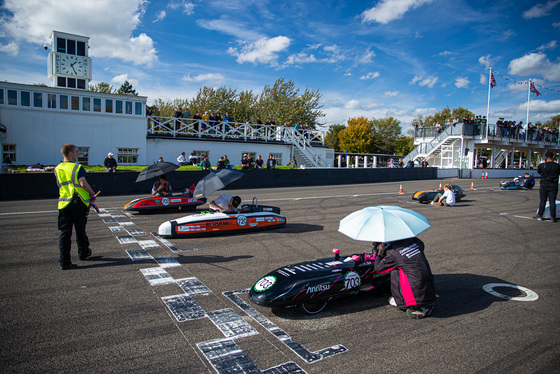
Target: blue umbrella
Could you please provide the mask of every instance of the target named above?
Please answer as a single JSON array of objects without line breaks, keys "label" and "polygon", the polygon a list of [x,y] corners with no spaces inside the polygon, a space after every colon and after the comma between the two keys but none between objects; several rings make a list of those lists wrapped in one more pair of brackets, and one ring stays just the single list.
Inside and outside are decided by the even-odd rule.
[{"label": "blue umbrella", "polygon": [[376,206],[374,207],[367,207],[353,213],[341,220],[338,231],[356,240],[375,242],[390,242],[414,237],[431,227],[426,217],[414,211],[396,206]]}]

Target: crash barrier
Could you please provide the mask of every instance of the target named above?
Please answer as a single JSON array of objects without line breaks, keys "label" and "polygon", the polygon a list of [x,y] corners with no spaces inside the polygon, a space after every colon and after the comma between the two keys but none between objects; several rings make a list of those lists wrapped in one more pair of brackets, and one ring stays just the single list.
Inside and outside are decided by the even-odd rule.
[{"label": "crash barrier", "polygon": [[[244,172],[245,176],[229,185],[226,189],[245,189],[309,186],[354,184],[384,182],[400,182],[410,180],[422,180],[437,179],[437,168],[406,168],[402,169],[392,168],[362,169],[328,168],[300,169],[250,170]],[[42,173],[0,174],[0,200],[20,200],[29,199],[58,198],[58,190],[53,172],[44,172]],[[89,173],[88,182],[95,191],[101,191],[100,197],[107,196],[140,194],[149,195],[155,178],[151,180],[135,183],[138,172],[101,173]],[[175,193],[195,184],[209,172],[206,171],[175,171],[166,175]]]}]

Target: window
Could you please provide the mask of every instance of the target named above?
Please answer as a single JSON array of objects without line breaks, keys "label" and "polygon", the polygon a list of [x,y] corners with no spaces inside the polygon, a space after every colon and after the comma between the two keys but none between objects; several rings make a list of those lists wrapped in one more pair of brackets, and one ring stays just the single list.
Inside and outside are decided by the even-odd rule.
[{"label": "window", "polygon": [[142,115],[142,103],[140,102],[135,102],[135,115]]},{"label": "window", "polygon": [[14,144],[3,144],[3,150],[2,163],[9,164],[16,162],[16,145]]},{"label": "window", "polygon": [[128,101],[126,103],[126,114],[132,114],[132,102]]},{"label": "window", "polygon": [[43,106],[42,97],[42,93],[38,92],[34,92],[33,95],[34,107],[38,108],[42,108]]},{"label": "window", "polygon": [[70,54],[75,55],[76,53],[76,42],[75,40],[67,39],[67,54]]},{"label": "window", "polygon": [[269,153],[273,156],[274,156],[276,163],[276,165],[281,165],[283,164],[282,159],[282,153]]},{"label": "window", "polygon": [[56,46],[57,52],[64,53],[66,53],[66,39],[62,38],[57,38],[57,41]]},{"label": "window", "polygon": [[123,111],[123,101],[119,100],[116,100],[116,113],[121,113],[122,115]]},{"label": "window", "polygon": [[89,165],[89,147],[77,147],[78,154],[78,158],[77,160],[80,164],[85,165]]},{"label": "window", "polygon": [[31,105],[30,100],[30,96],[31,98],[30,92],[26,91],[21,91],[20,94],[20,101],[21,99],[20,105],[29,107]]},{"label": "window", "polygon": [[80,108],[80,98],[77,96],[72,96],[71,99],[71,109],[74,110],[79,110]]},{"label": "window", "polygon": [[60,87],[66,87],[66,78],[64,77],[57,77],[57,86]]},{"label": "window", "polygon": [[3,106],[4,102],[4,90],[2,89],[0,89],[0,104],[2,104]]},{"label": "window", "polygon": [[202,161],[205,156],[209,156],[209,151],[203,151],[195,150],[192,152],[194,156],[197,156],[198,160],[198,162]]},{"label": "window", "polygon": [[91,99],[87,97],[84,97],[82,101],[82,110],[85,111],[91,111]]},{"label": "window", "polygon": [[138,155],[138,148],[118,148],[118,158],[117,162],[120,164],[135,164],[137,163]]},{"label": "window", "polygon": [[70,88],[76,88],[76,79],[74,78],[67,78],[67,87]]},{"label": "window", "polygon": [[52,109],[56,109],[57,108],[56,101],[56,94],[48,94],[48,108]]},{"label": "window", "polygon": [[80,89],[86,89],[86,81],[83,79],[77,79],[77,88]]},{"label": "window", "polygon": [[8,104],[11,105],[17,105],[17,91],[15,90],[8,90],[7,92],[8,100]]},{"label": "window", "polygon": [[94,112],[101,112],[101,99],[99,98],[94,98],[93,100],[93,104]]},{"label": "window", "polygon": [[81,41],[77,41],[77,47],[76,54],[79,56],[86,56],[86,51],[85,42]]},{"label": "window", "polygon": [[105,110],[106,113],[113,113],[113,100],[109,99],[106,99],[105,102],[106,105]]},{"label": "window", "polygon": [[60,98],[60,109],[68,109],[68,96],[66,95],[60,95],[59,100]]}]

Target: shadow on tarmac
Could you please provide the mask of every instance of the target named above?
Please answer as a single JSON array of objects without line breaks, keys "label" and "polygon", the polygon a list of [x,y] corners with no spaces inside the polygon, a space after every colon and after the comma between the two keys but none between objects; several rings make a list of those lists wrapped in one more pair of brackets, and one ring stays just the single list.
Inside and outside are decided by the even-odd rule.
[{"label": "shadow on tarmac", "polygon": [[[497,302],[508,301],[492,295],[483,290],[483,286],[490,283],[500,283],[511,284],[511,283],[495,277],[484,276],[472,274],[434,274],[437,298],[432,318],[448,318],[472,313],[488,308],[492,303]],[[389,293],[364,292],[355,296],[329,303],[323,311],[314,315],[306,314],[299,306],[288,308],[273,308],[272,313],[281,318],[298,320],[311,319],[318,319],[355,313],[374,308],[387,306]],[[499,292],[512,297],[523,296],[522,292],[513,288],[499,288]]]}]

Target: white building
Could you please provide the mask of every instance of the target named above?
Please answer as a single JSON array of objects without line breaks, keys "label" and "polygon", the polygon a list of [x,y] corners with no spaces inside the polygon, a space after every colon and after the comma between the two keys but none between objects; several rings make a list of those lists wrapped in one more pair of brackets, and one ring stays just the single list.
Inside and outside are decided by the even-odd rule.
[{"label": "white building", "polygon": [[293,154],[300,165],[311,167],[329,167],[333,166],[334,152],[324,146],[324,133],[315,131],[299,132],[289,128],[229,123],[219,123],[212,126],[201,121],[174,118],[146,117],[146,107],[147,97],[96,93],[87,90],[91,77],[91,59],[88,55],[89,38],[82,36],[53,31],[47,65],[51,87],[4,82],[0,82],[0,138],[2,145],[2,164],[32,165],[39,163],[45,165],[55,165],[61,161],[60,147],[66,143],[76,144],[79,151],[79,160],[82,164],[101,165],[109,152],[113,153],[119,164],[150,164],[163,157],[165,161],[175,162],[181,152],[194,153],[199,156],[208,155],[212,165],[222,156],[226,154],[233,164],[239,164],[242,154],[247,153],[267,159],[270,154],[274,155],[278,163],[286,165]]}]

